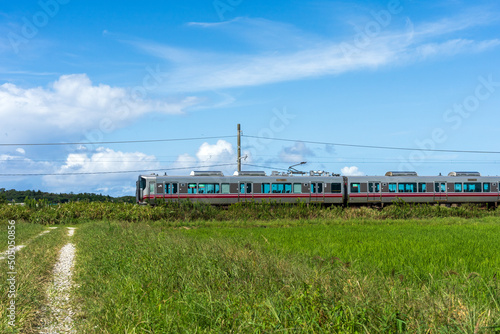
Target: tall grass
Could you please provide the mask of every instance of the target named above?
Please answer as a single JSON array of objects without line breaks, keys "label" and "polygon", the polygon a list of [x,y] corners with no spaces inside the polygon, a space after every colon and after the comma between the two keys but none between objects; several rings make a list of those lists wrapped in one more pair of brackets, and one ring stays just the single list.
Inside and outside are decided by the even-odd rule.
[{"label": "tall grass", "polygon": [[[500,285],[491,275],[498,266],[495,247],[498,243],[498,225],[487,219],[483,221],[461,221],[447,229],[431,228],[447,224],[415,221],[408,222],[399,230],[389,223],[390,232],[385,234],[380,221],[363,221],[364,227],[370,230],[363,236],[371,245],[364,253],[353,248],[354,236],[358,234],[355,224],[346,224],[344,220],[336,224],[298,227],[291,228],[173,229],[159,225],[103,222],[82,225],[75,237],[79,258],[76,270],[77,296],[82,312],[77,319],[78,331],[88,333],[243,332],[330,332],[488,333],[500,330]],[[453,250],[468,236],[483,241],[478,247],[481,252],[494,248],[478,259]],[[401,258],[424,251],[428,242],[441,240],[444,247],[428,247],[429,257],[415,258],[408,257],[403,266],[392,271],[391,258],[400,253]],[[404,253],[405,239],[412,243],[413,251]],[[418,230],[428,238],[419,241]],[[412,270],[423,275],[408,275]],[[473,268],[479,272],[473,274],[468,271]],[[392,243],[399,236],[400,244]],[[492,233],[490,240],[482,238]]]},{"label": "tall grass", "polygon": [[314,219],[318,218],[329,219],[356,219],[360,218],[371,219],[400,219],[446,217],[454,217],[475,218],[487,216],[500,216],[500,210],[490,210],[473,205],[466,205],[455,208],[427,205],[410,204],[401,202],[379,209],[366,207],[352,208],[345,208],[338,206],[325,207],[315,204],[306,205],[303,201],[296,204],[270,203],[238,203],[227,207],[220,207],[204,204],[186,201],[179,203],[165,203],[155,206],[142,206],[125,203],[98,203],[76,202],[51,206],[45,205],[16,206],[0,205],[0,216],[10,219],[41,224],[75,224],[90,220],[100,220],[105,219],[132,222],[163,221],[168,222],[223,221],[237,220],[264,221],[279,219]]}]

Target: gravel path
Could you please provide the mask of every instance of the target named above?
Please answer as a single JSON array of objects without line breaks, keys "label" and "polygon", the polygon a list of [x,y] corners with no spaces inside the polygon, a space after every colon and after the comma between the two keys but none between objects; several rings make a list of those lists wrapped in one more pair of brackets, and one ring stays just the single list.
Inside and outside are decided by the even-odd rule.
[{"label": "gravel path", "polygon": [[[48,305],[45,311],[46,317],[42,323],[40,334],[59,333],[76,333],[73,329],[73,322],[72,317],[74,313],[70,304],[70,291],[72,283],[72,269],[74,264],[75,254],[75,247],[72,243],[68,243],[61,249],[59,257],[54,269],[54,278],[52,283],[47,292]],[[74,234],[74,228],[68,228],[68,235],[71,236]]]}]

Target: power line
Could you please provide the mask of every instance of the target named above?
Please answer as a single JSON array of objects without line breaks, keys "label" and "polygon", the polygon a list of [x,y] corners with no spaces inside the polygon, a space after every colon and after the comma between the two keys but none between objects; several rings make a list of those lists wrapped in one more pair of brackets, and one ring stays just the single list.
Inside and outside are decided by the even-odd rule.
[{"label": "power line", "polygon": [[351,144],[339,143],[327,142],[311,141],[291,139],[278,138],[274,138],[258,136],[244,135],[245,137],[252,138],[271,140],[277,141],[294,142],[306,143],[313,144],[330,145],[350,147],[366,148],[379,149],[398,150],[415,151],[443,152],[456,153],[469,153],[492,154],[500,154],[500,151],[490,151],[468,150],[456,150],[434,149],[411,148],[403,147],[380,146],[370,145],[363,145]]},{"label": "power line", "polygon": [[95,142],[84,142],[62,143],[19,143],[15,144],[9,143],[0,143],[0,146],[49,146],[72,145],[88,145],[93,144],[91,145],[110,144],[120,144],[141,143],[164,142],[179,141],[202,140],[209,139],[232,138],[236,137],[236,135],[231,135],[229,136],[223,136],[201,137],[186,138],[164,139],[159,139],[139,140],[117,141]]},{"label": "power line", "polygon": [[113,174],[136,173],[155,172],[162,171],[179,170],[201,168],[208,168],[224,166],[233,166],[237,163],[229,163],[227,164],[220,164],[200,166],[194,166],[174,168],[162,168],[146,170],[140,170],[118,171],[114,171],[92,172],[85,172],[63,173],[12,173],[0,174],[0,177],[5,176],[61,176],[84,175],[92,175]]}]

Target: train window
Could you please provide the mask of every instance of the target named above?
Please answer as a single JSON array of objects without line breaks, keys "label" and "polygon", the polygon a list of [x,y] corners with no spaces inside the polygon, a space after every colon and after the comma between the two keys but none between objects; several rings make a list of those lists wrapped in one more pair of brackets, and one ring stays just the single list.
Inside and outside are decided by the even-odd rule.
[{"label": "train window", "polygon": [[457,192],[462,192],[463,185],[461,184],[463,183],[455,183],[454,187],[454,191]]},{"label": "train window", "polygon": [[331,193],[341,193],[342,185],[341,183],[332,183],[331,186]]},{"label": "train window", "polygon": [[448,191],[446,189],[446,183],[442,182],[443,183],[435,182],[434,186],[435,190],[435,192],[444,192]]},{"label": "train window", "polygon": [[207,193],[206,192],[205,184],[198,184],[198,192],[201,194]]},{"label": "train window", "polygon": [[425,193],[426,191],[426,183],[418,183],[418,192]]},{"label": "train window", "polygon": [[293,186],[293,193],[301,193],[302,191],[302,185],[299,183],[294,183]]},{"label": "train window", "polygon": [[380,192],[380,183],[376,182],[370,182],[368,183],[369,187],[369,192],[372,193],[376,192]]},{"label": "train window", "polygon": [[351,193],[359,193],[360,191],[360,183],[351,183]]},{"label": "train window", "polygon": [[491,187],[490,184],[491,183],[483,183],[483,192],[490,192]]},{"label": "train window", "polygon": [[154,194],[155,192],[155,182],[150,182],[150,194]]},{"label": "train window", "polygon": [[178,185],[177,183],[173,183],[172,186],[172,193],[175,194],[177,193],[177,189]]},{"label": "train window", "polygon": [[196,194],[197,192],[197,187],[196,183],[189,183],[188,186],[188,194]]},{"label": "train window", "polygon": [[230,185],[227,183],[222,183],[221,186],[221,190],[222,194],[229,194],[230,192]]},{"label": "train window", "polygon": [[268,183],[265,183],[261,184],[261,193],[270,193],[270,184]]},{"label": "train window", "polygon": [[481,192],[481,183],[464,183],[464,192]]},{"label": "train window", "polygon": [[417,187],[415,186],[418,184],[414,183],[399,183],[398,186],[398,192],[416,192]]},{"label": "train window", "polygon": [[245,193],[245,185],[244,183],[240,183],[240,193],[243,194]]},{"label": "train window", "polygon": [[[220,188],[219,184],[207,184],[205,185],[206,189],[206,193],[208,194],[219,193],[219,188]],[[200,192],[201,194],[201,190],[200,188]],[[198,185],[201,186],[201,185],[202,184]]]},{"label": "train window", "polygon": [[389,183],[389,192],[396,192],[397,190],[397,184],[395,183]]},{"label": "train window", "polygon": [[246,186],[246,193],[252,193],[252,183],[247,183]]},{"label": "train window", "polygon": [[284,193],[284,184],[272,184],[272,193]]},{"label": "train window", "polygon": [[292,184],[290,183],[285,183],[284,186],[284,192],[287,193],[291,193],[292,191]]},{"label": "train window", "polygon": [[311,193],[323,193],[323,183],[311,183]]}]

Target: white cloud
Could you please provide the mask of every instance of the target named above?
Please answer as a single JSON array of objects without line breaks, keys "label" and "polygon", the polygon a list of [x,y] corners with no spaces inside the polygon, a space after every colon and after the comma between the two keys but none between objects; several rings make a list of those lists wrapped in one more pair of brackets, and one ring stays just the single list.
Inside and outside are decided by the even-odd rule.
[{"label": "white cloud", "polygon": [[69,135],[83,137],[85,132],[96,129],[101,129],[108,132],[125,125],[142,115],[152,112],[158,112],[168,114],[181,114],[185,109],[198,103],[198,99],[194,97],[187,97],[182,100],[171,103],[157,100],[137,98],[134,94],[134,90],[130,92],[123,88],[113,87],[103,84],[93,85],[90,79],[84,74],[75,74],[71,75],[63,75],[48,88],[22,88],[10,83],[0,84],[0,133],[6,133],[11,141],[35,140],[42,137],[65,136]]},{"label": "white cloud", "polygon": [[25,154],[25,150],[22,148],[17,148],[16,151],[17,152],[23,155]]},{"label": "white cloud", "polygon": [[466,39],[454,39],[441,43],[431,43],[422,45],[417,48],[417,52],[423,57],[426,57],[438,55],[453,55],[466,52],[482,52],[486,50],[500,45],[500,40],[496,39],[478,42]]},{"label": "white cloud", "polygon": [[[215,145],[204,142],[198,149],[194,157],[186,153],[179,156],[176,161],[171,167],[177,169],[179,170],[171,173],[180,175],[189,173],[190,170],[198,169],[207,170],[220,170],[227,174],[231,175],[236,170],[237,160],[237,154],[235,149],[232,144],[224,140],[218,140]],[[252,161],[249,151],[242,151],[243,164],[252,162]]]},{"label": "white cloud", "polygon": [[349,166],[351,167],[346,166],[341,169],[341,174],[345,176],[361,176],[365,175],[364,173],[360,171],[358,167],[354,166]]},{"label": "white cloud", "polygon": [[44,184],[49,191],[58,192],[91,192],[107,190],[106,192],[115,195],[135,195],[130,189],[135,189],[135,183],[137,176],[142,172],[130,173],[114,173],[114,172],[144,170],[159,170],[161,167],[155,156],[149,155],[139,152],[123,152],[101,147],[94,154],[80,153],[72,153],[67,156],[65,163],[57,168],[54,172],[59,174],[76,173],[91,173],[112,172],[108,174],[51,175],[43,177]]},{"label": "white cloud", "polygon": [[306,157],[315,156],[314,152],[307,147],[304,143],[300,142],[296,142],[293,146],[285,147],[281,150],[280,154],[279,154],[281,161],[288,163],[296,163],[301,162],[306,160]]}]

